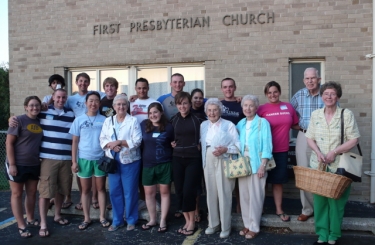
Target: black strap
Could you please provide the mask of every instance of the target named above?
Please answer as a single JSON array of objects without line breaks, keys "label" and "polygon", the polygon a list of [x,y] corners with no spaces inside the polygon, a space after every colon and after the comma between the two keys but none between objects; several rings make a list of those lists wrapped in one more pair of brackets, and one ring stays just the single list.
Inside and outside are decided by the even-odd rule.
[{"label": "black strap", "polygon": [[[343,144],[344,138],[344,110],[346,109],[342,109],[341,114],[341,145]],[[358,151],[360,155],[361,157],[362,155],[362,153],[359,143],[357,145]]]}]

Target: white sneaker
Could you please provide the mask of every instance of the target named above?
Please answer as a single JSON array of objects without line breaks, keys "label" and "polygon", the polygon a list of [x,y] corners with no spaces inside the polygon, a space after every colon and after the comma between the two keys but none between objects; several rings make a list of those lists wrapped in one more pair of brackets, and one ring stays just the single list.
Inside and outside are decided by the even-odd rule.
[{"label": "white sneaker", "polygon": [[220,238],[228,238],[230,234],[231,230],[230,229],[226,231],[222,231],[220,234]]},{"label": "white sneaker", "polygon": [[220,225],[217,226],[212,228],[210,227],[209,227],[205,230],[205,234],[210,235],[214,234],[215,233],[220,230]]},{"label": "white sneaker", "polygon": [[140,211],[146,209],[147,209],[146,202],[140,199],[138,201],[138,211]]},{"label": "white sneaker", "polygon": [[161,212],[161,205],[159,201],[156,201],[156,210],[157,212]]}]

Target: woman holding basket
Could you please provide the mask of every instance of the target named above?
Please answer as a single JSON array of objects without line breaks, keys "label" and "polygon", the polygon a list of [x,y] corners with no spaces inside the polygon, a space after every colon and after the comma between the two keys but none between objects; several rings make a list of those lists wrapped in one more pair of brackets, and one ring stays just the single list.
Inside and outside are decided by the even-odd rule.
[{"label": "woman holding basket", "polygon": [[[311,116],[311,120],[306,135],[308,144],[313,150],[310,161],[310,166],[316,170],[320,163],[327,166],[327,172],[335,173],[339,164],[340,154],[348,151],[356,145],[360,136],[357,124],[353,114],[350,110],[345,109],[343,113],[344,127],[344,137],[343,144],[341,144],[341,113],[343,109],[336,105],[342,95],[341,85],[335,82],[329,82],[322,85],[320,89],[320,94],[324,103],[324,108],[314,111]],[[344,213],[344,209],[350,193],[350,185],[339,199],[329,198],[314,194],[315,230],[319,240],[313,244],[336,244],[337,239],[341,237],[341,225]]]}]

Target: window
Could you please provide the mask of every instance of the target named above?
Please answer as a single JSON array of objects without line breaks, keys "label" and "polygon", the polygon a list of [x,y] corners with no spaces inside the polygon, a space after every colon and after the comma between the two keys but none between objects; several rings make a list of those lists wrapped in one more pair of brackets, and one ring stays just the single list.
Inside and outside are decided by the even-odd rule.
[{"label": "window", "polygon": [[135,94],[135,83],[136,79],[142,77],[147,79],[150,85],[149,96],[155,99],[164,94],[172,92],[169,85],[172,74],[179,73],[184,76],[186,85],[183,90],[190,93],[194,88],[201,88],[204,92],[204,81],[205,77],[203,64],[182,64],[184,65],[175,64],[173,65],[162,65],[158,66],[152,65],[135,66],[117,67],[87,68],[88,69],[70,68],[68,74],[68,89],[71,94],[77,93],[78,89],[75,83],[76,75],[82,72],[86,72],[90,77],[91,82],[90,85],[89,90],[97,90],[104,91],[102,87],[103,81],[108,77],[115,77],[119,83],[118,94],[123,92],[129,95]]}]

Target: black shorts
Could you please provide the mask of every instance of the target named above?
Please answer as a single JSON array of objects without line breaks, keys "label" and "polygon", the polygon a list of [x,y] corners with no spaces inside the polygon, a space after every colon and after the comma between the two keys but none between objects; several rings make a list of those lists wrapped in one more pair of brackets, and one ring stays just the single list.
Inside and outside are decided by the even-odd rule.
[{"label": "black shorts", "polygon": [[280,152],[276,153],[272,153],[276,164],[276,167],[270,171],[268,171],[268,174],[266,182],[268,183],[275,184],[284,184],[288,182],[288,167],[287,169],[288,161],[288,152]]},{"label": "black shorts", "polygon": [[40,169],[41,169],[40,165],[34,166],[24,166],[16,165],[17,169],[17,175],[15,176],[11,176],[9,173],[9,163],[6,163],[6,168],[7,172],[5,173],[8,180],[11,181],[18,183],[23,183],[28,181],[26,180],[39,180],[40,173]]}]

